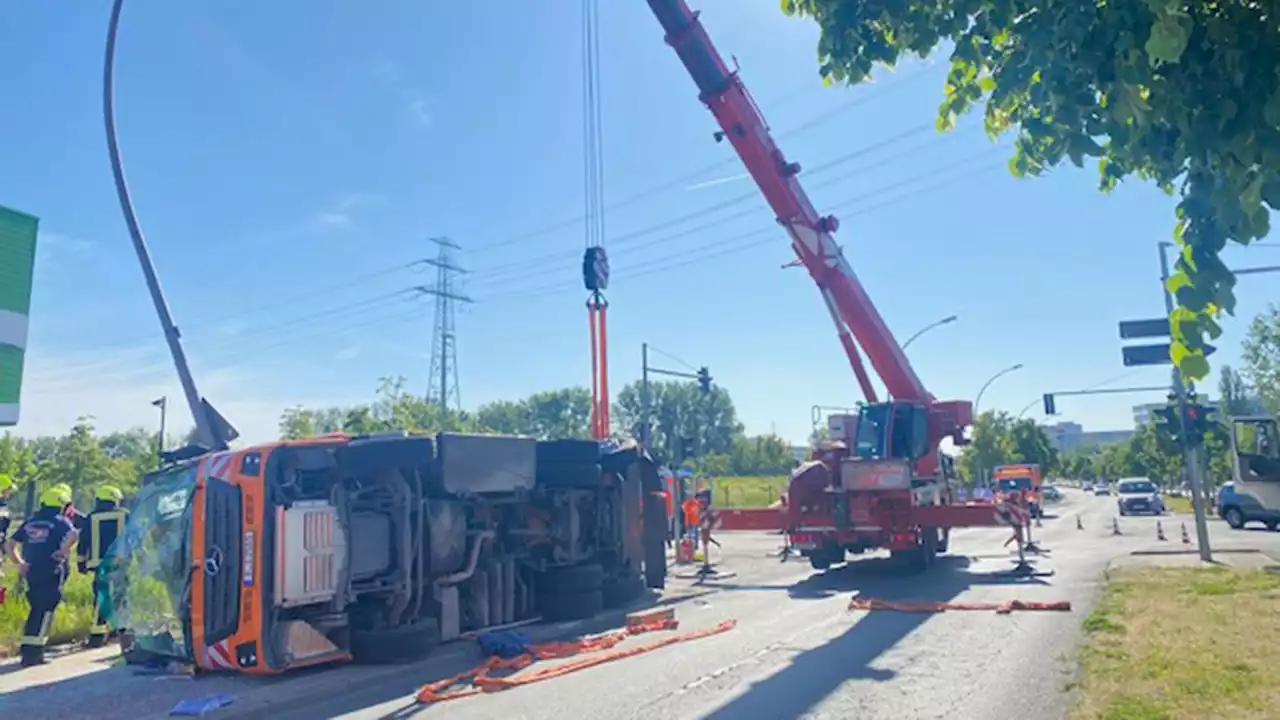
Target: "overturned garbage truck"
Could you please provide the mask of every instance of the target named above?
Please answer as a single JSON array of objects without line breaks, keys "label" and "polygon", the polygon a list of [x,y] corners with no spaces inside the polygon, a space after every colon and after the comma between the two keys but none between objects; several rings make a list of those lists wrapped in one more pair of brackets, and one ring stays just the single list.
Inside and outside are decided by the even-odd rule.
[{"label": "overturned garbage truck", "polygon": [[149,475],[131,507],[131,523],[108,554],[106,604],[114,626],[127,628],[128,659],[174,658],[207,669],[267,675],[332,661],[390,662],[415,658],[466,632],[537,617],[553,621],[582,618],[628,602],[665,583],[665,506],[645,497],[659,497],[661,486],[656,464],[636,445],[612,446],[585,440],[538,441],[527,437],[441,433],[434,436],[395,434],[360,436],[338,434],[211,453],[170,464]]}]

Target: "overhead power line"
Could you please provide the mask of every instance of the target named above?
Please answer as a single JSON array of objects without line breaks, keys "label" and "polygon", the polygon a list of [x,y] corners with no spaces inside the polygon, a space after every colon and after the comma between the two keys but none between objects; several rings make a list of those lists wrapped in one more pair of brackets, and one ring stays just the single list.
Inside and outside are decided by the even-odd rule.
[{"label": "overhead power line", "polygon": [[[924,77],[928,77],[929,65],[922,65],[909,73],[898,77],[896,82],[883,86],[873,83],[859,88],[877,88],[869,93],[863,93],[794,127],[776,135],[777,139],[782,140],[813,128],[869,101],[899,90]],[[611,203],[604,205],[605,211],[614,211],[698,179],[711,172],[738,164],[740,159],[735,155],[665,181]],[[507,247],[532,239],[563,231],[583,223],[586,219],[585,215],[578,215],[533,230],[521,232],[503,240],[488,243],[470,251],[473,255]]]},{"label": "overhead power line", "polygon": [[[647,263],[633,272],[621,272],[616,276],[615,283],[697,264],[707,260],[742,252],[767,244],[786,242],[785,236],[774,225],[743,233],[695,248],[690,252],[664,263]],[[983,153],[972,156],[948,167],[959,171],[935,177],[935,181],[920,187],[911,192],[898,195],[870,205],[856,207],[858,203],[876,197],[878,193],[851,198],[831,206],[833,210],[855,206],[854,211],[842,214],[845,219],[860,216],[918,197],[922,193],[1006,166],[1006,162],[1002,160],[974,166],[973,161],[996,154],[1003,148],[994,148]],[[532,288],[512,290],[478,298],[480,302],[523,300],[562,293],[573,289],[570,283],[564,281]],[[897,189],[910,183],[905,181],[882,188],[886,191]],[[920,180],[918,176],[907,180]]]},{"label": "overhead power line", "polygon": [[[762,200],[758,190],[752,190],[654,224],[610,238],[611,248],[634,244],[654,234],[690,221],[707,218],[715,213],[755,200],[752,206],[736,213],[712,218],[707,222],[663,239],[658,243],[681,238],[709,228],[718,227],[727,221],[752,215],[761,210],[768,211],[768,206]],[[934,130],[932,122],[908,129],[880,142],[860,148],[833,159],[805,172],[806,177],[815,177],[842,165]],[[927,142],[887,156],[808,186],[811,191],[836,185],[852,177],[891,164],[958,136],[954,134],[936,135]],[[554,251],[527,259],[475,270],[477,275],[485,280],[512,274],[524,275],[537,268],[574,259],[574,251]]]}]

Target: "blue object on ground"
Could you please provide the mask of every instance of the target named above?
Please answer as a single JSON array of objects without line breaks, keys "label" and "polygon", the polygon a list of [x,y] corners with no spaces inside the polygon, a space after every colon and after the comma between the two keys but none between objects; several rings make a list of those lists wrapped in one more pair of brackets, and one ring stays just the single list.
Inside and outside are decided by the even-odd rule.
[{"label": "blue object on ground", "polygon": [[201,717],[224,707],[231,705],[235,700],[234,696],[223,694],[214,694],[195,699],[183,700],[176,704],[169,714],[171,716],[178,716]]},{"label": "blue object on ground", "polygon": [[477,641],[482,651],[491,656],[496,656],[504,658],[510,658],[525,654],[529,651],[530,638],[520,633],[512,631],[493,631],[477,637]]}]

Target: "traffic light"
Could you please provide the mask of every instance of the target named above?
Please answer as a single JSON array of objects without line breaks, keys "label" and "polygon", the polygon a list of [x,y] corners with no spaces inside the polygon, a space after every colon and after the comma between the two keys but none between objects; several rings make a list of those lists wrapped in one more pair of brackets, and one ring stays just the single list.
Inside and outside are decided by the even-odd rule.
[{"label": "traffic light", "polygon": [[1181,440],[1183,432],[1183,423],[1178,415],[1177,408],[1173,406],[1153,409],[1157,431],[1167,435],[1171,439],[1176,442]]},{"label": "traffic light", "polygon": [[1056,415],[1056,406],[1054,394],[1047,393],[1043,395],[1044,412],[1046,416],[1051,416]]},{"label": "traffic light", "polygon": [[1206,435],[1211,429],[1216,420],[1209,408],[1196,403],[1190,403],[1185,406],[1185,415],[1183,426],[1187,434],[1188,439],[1194,444],[1202,443]]},{"label": "traffic light", "polygon": [[711,391],[711,384],[712,380],[707,367],[703,366],[697,371],[697,377],[701,392],[708,395]]}]

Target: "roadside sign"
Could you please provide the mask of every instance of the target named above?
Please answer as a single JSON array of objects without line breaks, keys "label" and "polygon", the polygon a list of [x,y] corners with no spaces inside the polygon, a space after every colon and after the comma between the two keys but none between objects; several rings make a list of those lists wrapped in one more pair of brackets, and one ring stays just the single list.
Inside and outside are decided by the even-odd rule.
[{"label": "roadside sign", "polygon": [[35,217],[0,206],[0,428],[16,425],[19,419],[22,380],[29,326],[29,316],[38,230],[38,221]]},{"label": "roadside sign", "polygon": [[[1126,367],[1141,366],[1167,365],[1172,364],[1170,356],[1170,343],[1148,345],[1128,346],[1122,348],[1123,363]],[[1206,357],[1211,355],[1216,351],[1216,347],[1209,345],[1204,345],[1204,353]]]},{"label": "roadside sign", "polygon": [[1167,337],[1171,335],[1169,318],[1158,318],[1120,321],[1118,325],[1120,339],[1134,339]]}]

